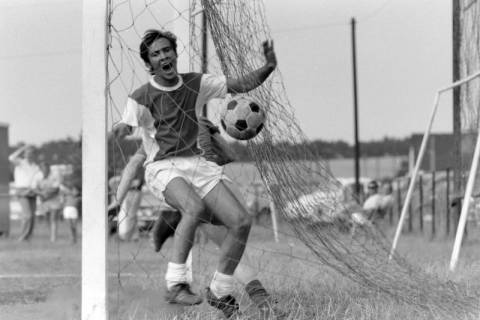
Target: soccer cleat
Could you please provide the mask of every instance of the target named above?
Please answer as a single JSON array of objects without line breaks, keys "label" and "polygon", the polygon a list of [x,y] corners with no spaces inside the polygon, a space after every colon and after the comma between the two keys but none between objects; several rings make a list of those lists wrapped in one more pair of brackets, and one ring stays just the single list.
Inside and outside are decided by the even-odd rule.
[{"label": "soccer cleat", "polygon": [[224,316],[229,319],[233,316],[238,313],[239,309],[239,305],[231,294],[220,298],[217,298],[211,291],[208,286],[206,289],[206,297],[207,301],[211,306],[216,308],[223,312]]},{"label": "soccer cleat", "polygon": [[177,304],[187,306],[197,305],[203,302],[203,298],[198,295],[192,292],[189,283],[180,283],[175,285],[166,292],[165,298],[167,302],[173,304]]},{"label": "soccer cleat", "polygon": [[287,315],[284,311],[280,310],[276,305],[277,303],[268,293],[259,280],[253,280],[245,286],[245,290],[253,303],[256,305],[259,310],[261,320],[265,320],[272,319],[278,320],[285,319]]},{"label": "soccer cleat", "polygon": [[170,237],[174,235],[177,226],[182,218],[181,214],[177,211],[162,211],[156,221],[153,227],[152,232],[152,240],[155,252],[159,252],[165,241]]}]

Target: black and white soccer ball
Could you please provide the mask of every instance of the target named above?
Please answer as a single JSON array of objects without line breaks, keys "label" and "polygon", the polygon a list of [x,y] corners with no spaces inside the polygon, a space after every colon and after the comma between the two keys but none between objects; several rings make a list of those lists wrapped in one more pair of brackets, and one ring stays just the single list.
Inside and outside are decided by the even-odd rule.
[{"label": "black and white soccer ball", "polygon": [[224,108],[221,113],[221,125],[228,135],[238,140],[248,140],[254,137],[263,129],[265,121],[265,113],[258,102],[253,99],[253,98],[245,96],[239,96],[231,99]]}]

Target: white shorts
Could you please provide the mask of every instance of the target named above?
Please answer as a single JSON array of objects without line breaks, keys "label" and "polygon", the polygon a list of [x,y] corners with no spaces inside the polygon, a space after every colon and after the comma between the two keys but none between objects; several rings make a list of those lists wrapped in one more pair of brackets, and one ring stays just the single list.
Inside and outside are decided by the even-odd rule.
[{"label": "white shorts", "polygon": [[203,198],[217,185],[220,180],[232,181],[224,173],[224,169],[215,163],[207,160],[199,155],[193,157],[174,157],[150,163],[146,166],[145,177],[146,183],[151,192],[160,199],[164,200],[163,194],[169,182],[175,178],[180,177],[190,183],[199,196]]},{"label": "white shorts", "polygon": [[64,219],[78,219],[78,211],[76,207],[70,206],[65,206],[63,210],[63,215]]}]

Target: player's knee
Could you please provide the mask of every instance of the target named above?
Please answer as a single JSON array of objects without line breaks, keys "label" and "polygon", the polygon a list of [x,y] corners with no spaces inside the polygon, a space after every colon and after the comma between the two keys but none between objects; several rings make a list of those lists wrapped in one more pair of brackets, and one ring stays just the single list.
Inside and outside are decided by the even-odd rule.
[{"label": "player's knee", "polygon": [[252,218],[247,214],[245,215],[244,215],[238,219],[233,227],[234,232],[241,234],[247,233],[250,231],[252,224]]},{"label": "player's knee", "polygon": [[183,213],[185,215],[181,218],[185,218],[190,220],[199,221],[206,209],[205,205],[201,202],[199,202],[194,205],[190,206],[185,209]]}]

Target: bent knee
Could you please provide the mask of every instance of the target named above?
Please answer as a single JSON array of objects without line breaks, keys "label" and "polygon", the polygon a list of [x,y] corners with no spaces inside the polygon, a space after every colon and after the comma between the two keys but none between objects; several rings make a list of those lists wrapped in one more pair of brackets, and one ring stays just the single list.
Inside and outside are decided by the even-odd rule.
[{"label": "bent knee", "polygon": [[189,207],[182,210],[183,216],[182,218],[197,220],[200,220],[206,210],[206,209],[205,205],[201,202],[197,202],[194,206],[189,206]]},{"label": "bent knee", "polygon": [[235,231],[240,233],[249,232],[251,228],[252,224],[252,218],[247,214],[237,220],[233,227],[233,228]]}]

